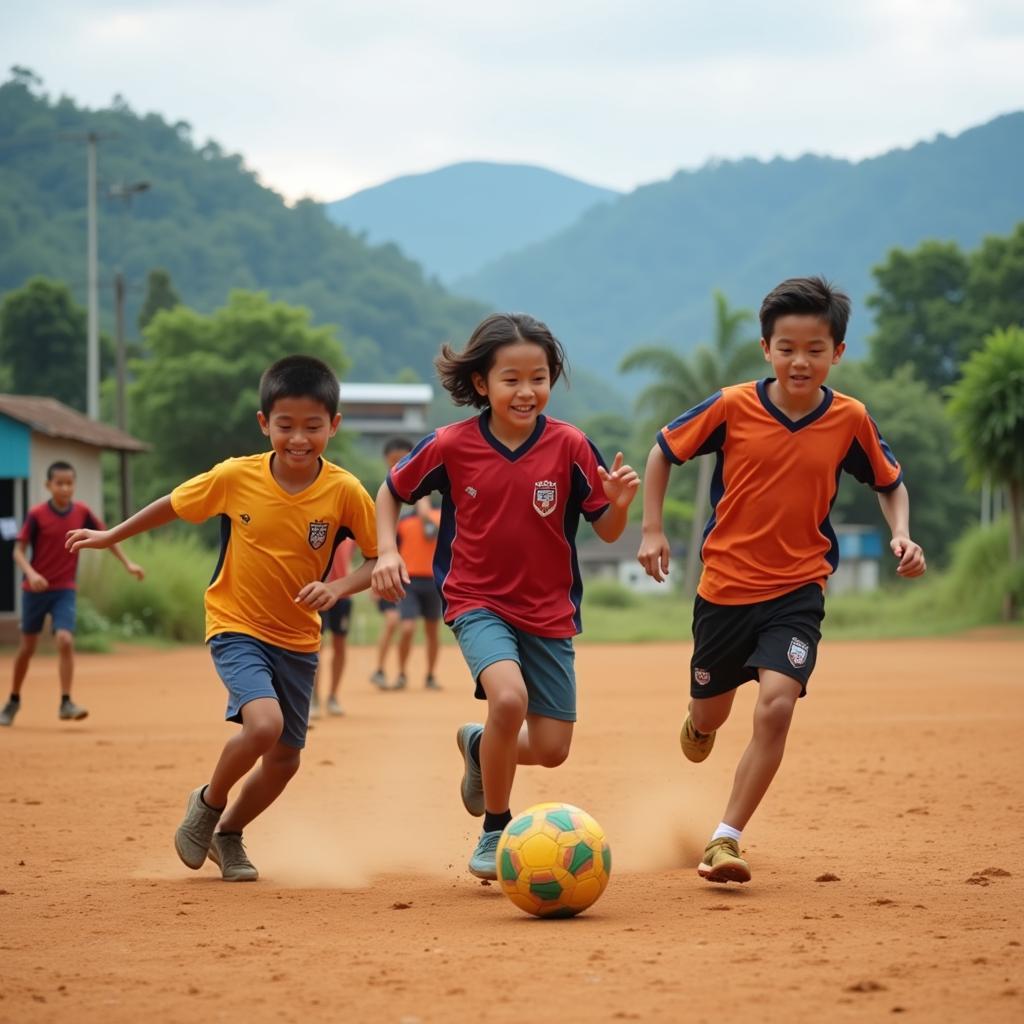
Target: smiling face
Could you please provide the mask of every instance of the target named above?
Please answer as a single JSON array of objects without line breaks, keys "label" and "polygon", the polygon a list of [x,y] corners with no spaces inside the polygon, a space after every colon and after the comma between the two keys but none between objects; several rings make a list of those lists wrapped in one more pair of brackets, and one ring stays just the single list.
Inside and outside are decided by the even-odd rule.
[{"label": "smiling face", "polygon": [[525,436],[532,432],[538,417],[548,403],[551,391],[551,375],[546,350],[536,343],[522,341],[504,345],[496,350],[493,364],[485,376],[473,373],[473,384],[479,394],[486,397],[492,412],[492,428],[513,436]]},{"label": "smiling face", "polygon": [[341,418],[339,413],[332,417],[323,404],[309,397],[287,397],[275,400],[268,417],[258,411],[258,420],[262,431],[269,439],[277,460],[275,470],[298,479],[307,473],[315,473],[319,459],[337,428]]},{"label": "smiling face", "polygon": [[797,403],[815,400],[832,366],[838,363],[845,349],[845,343],[835,344],[828,322],[812,314],[789,314],[776,319],[770,340],[761,338],[762,348],[782,391]]}]

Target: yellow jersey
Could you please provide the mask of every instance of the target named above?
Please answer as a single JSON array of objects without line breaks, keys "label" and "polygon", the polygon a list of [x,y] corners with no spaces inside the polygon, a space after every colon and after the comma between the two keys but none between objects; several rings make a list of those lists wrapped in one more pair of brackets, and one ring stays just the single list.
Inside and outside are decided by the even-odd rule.
[{"label": "yellow jersey", "polygon": [[323,459],[317,479],[300,493],[290,494],[279,485],[271,473],[272,452],[227,460],[177,486],[171,493],[172,508],[180,518],[197,523],[219,514],[221,521],[221,547],[218,562],[205,596],[206,639],[223,632],[239,632],[292,651],[309,652],[319,651],[321,625],[319,613],[294,601],[299,590],[308,583],[326,579],[337,546],[347,537],[353,537],[366,558],[377,557],[374,502],[353,474]]}]

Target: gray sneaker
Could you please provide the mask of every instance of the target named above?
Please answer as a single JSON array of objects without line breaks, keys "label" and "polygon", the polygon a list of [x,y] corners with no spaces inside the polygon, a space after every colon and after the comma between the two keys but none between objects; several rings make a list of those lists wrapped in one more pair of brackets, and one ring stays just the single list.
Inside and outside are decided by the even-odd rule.
[{"label": "gray sneaker", "polygon": [[69,700],[61,703],[59,711],[59,718],[63,720],[80,720],[85,719],[88,715],[88,710],[82,706],[76,705],[73,701]]},{"label": "gray sneaker", "polygon": [[370,681],[373,685],[382,690],[387,689],[387,679],[383,669],[377,669],[370,677]]},{"label": "gray sneaker", "polygon": [[11,726],[17,713],[20,709],[20,701],[8,701],[0,713],[0,726]]},{"label": "gray sneaker", "polygon": [[485,811],[481,769],[471,753],[471,749],[475,737],[483,733],[483,726],[477,723],[468,723],[459,728],[457,735],[457,743],[464,760],[464,774],[461,781],[460,791],[463,804],[468,812],[475,817],[482,817]]},{"label": "gray sneaker", "polygon": [[400,673],[396,678],[394,683],[389,689],[397,691],[406,689],[407,685],[407,678],[404,673]]},{"label": "gray sneaker", "polygon": [[496,857],[496,851],[502,832],[498,831],[486,832],[481,833],[478,843],[468,863],[468,869],[470,873],[479,878],[493,880],[497,880]]},{"label": "gray sneaker", "polygon": [[319,719],[322,717],[320,701],[317,698],[313,697],[310,702],[310,706],[308,718],[311,719]]},{"label": "gray sneaker", "polygon": [[333,716],[342,716],[346,713],[343,708],[335,697],[328,698],[326,706],[328,715]]},{"label": "gray sneaker", "polygon": [[185,815],[175,834],[175,849],[185,865],[194,870],[200,869],[207,858],[215,828],[224,809],[209,808],[202,799],[202,792],[207,787],[201,786],[191,792],[188,798]]},{"label": "gray sneaker", "polygon": [[433,675],[428,675],[425,681],[425,689],[437,691],[443,689],[437,680]]},{"label": "gray sneaker", "polygon": [[213,835],[208,854],[209,859],[220,867],[222,876],[225,881],[254,881],[258,879],[258,871],[246,855],[241,833],[229,832],[217,832]]}]

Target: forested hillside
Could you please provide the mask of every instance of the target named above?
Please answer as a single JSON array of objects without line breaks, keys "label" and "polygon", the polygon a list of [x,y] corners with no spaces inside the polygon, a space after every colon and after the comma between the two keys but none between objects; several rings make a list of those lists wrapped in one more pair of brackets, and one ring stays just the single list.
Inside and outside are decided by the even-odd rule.
[{"label": "forested hillside", "polygon": [[853,355],[863,352],[863,340],[872,330],[871,315],[863,301],[872,288],[871,271],[893,247],[913,247],[926,238],[947,239],[972,248],[988,233],[1008,233],[1024,214],[1024,114],[1016,112],[952,138],[944,137],[858,163],[810,156],[795,160],[724,162],[673,177],[587,211],[577,223],[554,238],[504,258],[455,284],[457,290],[500,306],[540,310],[561,333],[580,366],[614,367],[622,353],[640,342],[669,342],[685,350],[710,336],[711,290],[720,287],[736,305],[755,308],[766,291],[784,277],[821,272],[849,289],[856,303],[850,338]]},{"label": "forested hillside", "polygon": [[395,241],[402,250],[446,282],[475,271],[497,258],[551,236],[573,223],[584,211],[599,202],[615,198],[619,194],[537,166],[466,161],[426,173],[400,177],[327,205],[330,218],[356,232],[365,232],[370,243]]},{"label": "forested hillside", "polygon": [[[186,305],[205,313],[223,305],[232,289],[265,290],[274,298],[310,308],[315,323],[338,324],[353,376],[383,380],[408,367],[429,379],[432,359],[442,339],[463,339],[484,310],[474,302],[452,297],[393,245],[371,246],[330,221],[322,206],[306,200],[290,209],[278,194],[262,186],[240,156],[226,153],[214,142],[197,143],[187,122],[169,123],[156,114],[140,115],[118,98],[107,110],[87,110],[66,97],[51,99],[31,72],[17,71],[0,88],[0,298],[36,274],[68,282],[80,303],[86,298],[86,132],[99,132],[99,226],[103,323],[111,325],[113,270],[123,268],[130,286],[127,323],[133,326],[147,271],[166,267]],[[109,193],[142,181],[150,188],[129,202]]]}]

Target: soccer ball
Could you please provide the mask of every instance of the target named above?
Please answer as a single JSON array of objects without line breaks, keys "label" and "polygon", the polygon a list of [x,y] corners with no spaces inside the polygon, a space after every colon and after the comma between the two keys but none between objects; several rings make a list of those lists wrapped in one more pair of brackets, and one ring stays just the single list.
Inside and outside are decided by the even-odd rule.
[{"label": "soccer ball", "polygon": [[571,917],[591,906],[600,896],[607,885],[611,868],[611,854],[603,829],[588,813],[570,804],[553,802],[535,805],[513,819],[504,830],[497,848],[497,874],[502,891],[522,910],[540,917]]}]

